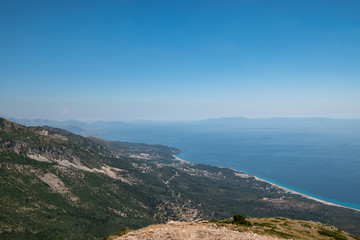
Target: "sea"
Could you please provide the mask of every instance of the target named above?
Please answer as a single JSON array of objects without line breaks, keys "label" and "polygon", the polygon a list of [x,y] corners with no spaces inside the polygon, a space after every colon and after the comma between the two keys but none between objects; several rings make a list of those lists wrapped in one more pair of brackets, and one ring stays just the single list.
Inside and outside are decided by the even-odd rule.
[{"label": "sea", "polygon": [[189,122],[136,122],[131,124],[108,128],[105,133],[97,136],[110,140],[155,144],[160,144],[176,148],[181,151],[177,156],[185,161],[229,168],[256,176],[264,180],[317,199],[360,210],[360,121],[320,119],[269,119],[252,120],[246,119],[216,119],[207,121]]}]

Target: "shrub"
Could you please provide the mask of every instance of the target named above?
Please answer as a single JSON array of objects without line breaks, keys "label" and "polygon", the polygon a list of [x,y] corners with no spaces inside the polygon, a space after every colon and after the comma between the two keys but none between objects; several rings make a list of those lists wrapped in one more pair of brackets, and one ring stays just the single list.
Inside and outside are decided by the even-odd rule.
[{"label": "shrub", "polygon": [[233,219],[232,223],[238,225],[252,226],[251,222],[250,222],[247,220],[246,219],[243,215],[239,214],[235,214],[233,217]]}]

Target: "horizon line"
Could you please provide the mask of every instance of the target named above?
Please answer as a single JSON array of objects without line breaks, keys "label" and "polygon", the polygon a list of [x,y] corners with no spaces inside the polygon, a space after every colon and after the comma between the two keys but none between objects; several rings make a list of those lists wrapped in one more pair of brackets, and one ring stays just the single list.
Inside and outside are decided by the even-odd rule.
[{"label": "horizon line", "polygon": [[99,122],[123,122],[127,123],[136,122],[195,122],[212,120],[231,119],[242,119],[251,120],[282,119],[286,119],[293,120],[300,119],[304,120],[306,119],[321,120],[319,119],[328,120],[360,120],[360,118],[350,118],[328,117],[319,116],[305,117],[287,117],[282,116],[266,117],[257,117],[235,116],[211,117],[207,118],[181,119],[150,119],[143,118],[122,120],[120,119],[110,119],[106,120],[100,119],[95,120],[71,119],[64,119],[44,118],[38,117],[40,118],[24,118],[12,117],[1,114],[0,113],[0,117],[10,120],[36,121],[44,121],[65,122],[69,122],[73,121],[78,122],[94,123]]}]

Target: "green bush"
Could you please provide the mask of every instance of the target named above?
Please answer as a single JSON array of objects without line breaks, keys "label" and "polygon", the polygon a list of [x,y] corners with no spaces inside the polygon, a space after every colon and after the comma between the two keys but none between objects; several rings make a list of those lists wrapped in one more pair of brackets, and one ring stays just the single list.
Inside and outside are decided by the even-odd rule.
[{"label": "green bush", "polygon": [[247,220],[246,219],[243,215],[239,214],[235,214],[233,217],[233,219],[232,223],[238,225],[252,226],[251,222],[250,222]]}]

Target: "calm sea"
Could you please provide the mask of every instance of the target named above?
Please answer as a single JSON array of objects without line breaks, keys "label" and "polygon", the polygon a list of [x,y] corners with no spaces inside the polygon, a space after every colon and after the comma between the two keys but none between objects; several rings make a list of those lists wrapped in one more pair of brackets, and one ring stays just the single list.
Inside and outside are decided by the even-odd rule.
[{"label": "calm sea", "polygon": [[226,167],[251,174],[274,183],[317,198],[345,206],[360,209],[360,133],[357,128],[342,128],[335,124],[328,124],[324,129],[324,124],[297,125],[269,124],[233,124],[194,123],[190,124],[136,124],[118,128],[108,129],[108,134],[99,136],[111,140],[162,144],[182,150],[178,157],[190,162]]}]

